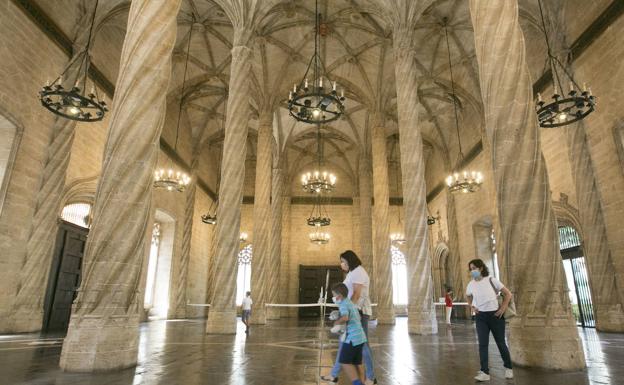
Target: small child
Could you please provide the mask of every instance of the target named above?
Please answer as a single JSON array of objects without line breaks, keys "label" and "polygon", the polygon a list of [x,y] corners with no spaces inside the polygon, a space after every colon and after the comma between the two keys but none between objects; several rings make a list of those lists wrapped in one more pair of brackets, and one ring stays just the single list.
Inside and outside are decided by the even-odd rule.
[{"label": "small child", "polygon": [[246,296],[242,301],[242,322],[245,324],[246,328],[245,332],[248,333],[249,331],[249,320],[251,313],[251,309],[253,302],[251,298],[251,293],[252,292],[248,291],[246,292]]},{"label": "small child", "polygon": [[362,365],[362,350],[365,342],[367,342],[366,336],[362,327],[360,317],[358,310],[348,297],[348,290],[345,284],[339,283],[332,287],[333,300],[339,307],[340,318],[335,321],[336,325],[346,324],[346,333],[342,345],[339,361],[345,371],[354,385],[364,385],[365,377],[364,369]]}]

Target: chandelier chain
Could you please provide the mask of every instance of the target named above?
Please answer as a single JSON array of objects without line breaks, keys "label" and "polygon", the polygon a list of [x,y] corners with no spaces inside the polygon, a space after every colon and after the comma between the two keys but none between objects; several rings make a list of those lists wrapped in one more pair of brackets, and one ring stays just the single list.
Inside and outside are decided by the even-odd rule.
[{"label": "chandelier chain", "polygon": [[448,22],[445,18],[444,23],[444,27],[445,35],[447,46],[447,50],[449,66],[452,94],[452,99],[454,110],[454,116],[459,149],[459,162],[461,162],[464,156],[463,154],[460,135],[459,130],[459,125],[457,107],[457,97],[455,91],[453,74],[452,69],[452,63],[451,59],[450,46],[448,34]]},{"label": "chandelier chain", "polygon": [[184,99],[185,95],[184,96],[185,89],[187,72],[188,68],[188,63],[190,55],[190,51],[192,36],[193,27],[196,20],[195,16],[192,12],[192,23],[191,23],[188,35],[188,42],[187,46],[185,62],[183,76],[183,80],[181,92],[180,101],[177,120],[176,127],[176,134],[174,147],[174,151],[176,151],[179,137],[179,128]]}]

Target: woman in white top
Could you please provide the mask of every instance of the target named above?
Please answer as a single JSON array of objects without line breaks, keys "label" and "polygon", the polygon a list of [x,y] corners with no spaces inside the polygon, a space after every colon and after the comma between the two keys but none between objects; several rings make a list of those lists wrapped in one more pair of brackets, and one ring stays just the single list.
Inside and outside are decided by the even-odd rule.
[{"label": "woman in white top", "polygon": [[[370,279],[361,262],[357,255],[351,250],[347,250],[340,255],[340,265],[342,270],[347,273],[343,283],[348,287],[348,296],[356,306],[360,312],[360,316],[363,329],[368,339],[368,322],[372,313],[371,303],[369,295]],[[368,343],[366,343],[363,349],[362,354],[366,372],[366,384],[377,384],[374,374],[372,355]],[[333,383],[338,383],[338,375],[341,367],[338,361],[341,346],[340,345],[335,363],[330,376],[321,376],[322,381]]]},{"label": "woman in white top", "polygon": [[[490,381],[488,362],[489,333],[493,335],[505,366],[505,378],[513,378],[512,364],[509,351],[505,341],[505,325],[504,314],[511,300],[512,294],[500,281],[493,277],[489,277],[489,272],[487,267],[481,259],[475,259],[469,262],[469,268],[472,279],[467,286],[466,293],[468,302],[476,316],[476,328],[479,342],[480,370],[475,378],[478,381]],[[497,299],[499,291],[503,293],[504,300],[500,307]]]}]

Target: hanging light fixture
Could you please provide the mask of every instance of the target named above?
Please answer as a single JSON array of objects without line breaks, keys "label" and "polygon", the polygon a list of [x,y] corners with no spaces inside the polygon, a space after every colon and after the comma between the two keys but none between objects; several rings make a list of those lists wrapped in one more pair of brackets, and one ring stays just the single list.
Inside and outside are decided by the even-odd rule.
[{"label": "hanging light fixture", "polygon": [[[93,12],[86,46],[83,51],[76,55],[74,59],[70,61],[61,74],[51,84],[48,80],[39,92],[39,96],[42,106],[55,114],[71,120],[87,122],[93,122],[102,120],[108,109],[107,105],[103,99],[99,97],[97,88],[92,81],[90,93],[86,93],[88,86],[88,72],[91,61],[89,53],[97,8],[99,2],[96,0]],[[64,88],[63,83],[67,78],[67,72],[78,62],[77,77],[75,83],[68,89]]]},{"label": "hanging light fixture", "polygon": [[317,230],[309,234],[310,242],[311,242],[318,245],[327,244],[329,241],[331,237],[329,233]]},{"label": "hanging light fixture", "polygon": [[[299,121],[312,124],[331,122],[339,118],[344,112],[344,90],[342,90],[339,97],[337,93],[337,84],[328,78],[320,56],[320,38],[322,26],[320,20],[321,16],[318,10],[318,0],[315,3],[315,29],[314,52],[303,77],[300,83],[293,86],[293,90],[289,92],[288,107],[290,115]],[[312,77],[309,83],[308,76]],[[323,27],[323,32],[327,29]]]},{"label": "hanging light fixture", "polygon": [[[153,184],[155,188],[164,188],[170,191],[174,191],[183,192],[191,181],[191,179],[185,172],[173,169],[173,161],[170,159],[170,167],[166,170],[162,168],[155,171]],[[183,75],[183,79],[178,114],[176,128],[176,134],[174,148],[174,152],[177,152],[177,147],[179,135],[179,129],[185,93],[185,87],[188,65],[193,27],[195,23],[195,18],[193,14],[193,20],[189,29],[188,40],[184,70]]]},{"label": "hanging light fixture", "polygon": [[[591,90],[583,82],[582,90],[565,67],[552,53],[546,27],[543,13],[541,0],[538,0],[540,15],[547,48],[548,60],[552,74],[553,92],[552,101],[547,104],[542,98],[541,94],[537,92],[536,111],[540,126],[546,128],[564,126],[578,121],[583,119],[594,111],[596,102],[595,98],[592,94]],[[563,87],[565,83],[565,78],[567,78],[569,85],[569,90],[566,96]],[[558,67],[561,71],[562,75],[559,74]],[[563,83],[561,77],[565,76]]]},{"label": "hanging light fixture", "polygon": [[459,152],[458,160],[454,172],[445,179],[450,192],[454,193],[456,192],[469,193],[478,191],[483,181],[483,177],[481,172],[468,170],[460,171],[458,170],[464,162],[464,155],[462,150],[461,139],[459,131],[459,122],[458,118],[457,105],[459,102],[455,92],[450,49],[448,34],[448,18],[443,19],[446,41],[452,92],[450,96],[453,102],[455,123],[456,131],[458,140]]},{"label": "hanging light fixture", "polygon": [[[407,242],[404,234],[402,230],[403,226],[401,218],[401,209],[399,206],[398,210],[398,222],[397,226],[400,232],[391,233],[390,236],[391,244],[396,245],[401,245]],[[399,190],[399,162],[397,159],[393,159],[392,162],[395,167],[395,190],[398,194]]]},{"label": "hanging light fixture", "polygon": [[303,190],[313,194],[330,193],[335,186],[337,179],[333,173],[322,170],[323,158],[323,147],[322,138],[320,130],[320,123],[317,126],[317,154],[318,168],[311,172],[303,173],[301,180]]},{"label": "hanging light fixture", "polygon": [[308,219],[307,220],[307,224],[310,226],[320,227],[325,226],[329,226],[331,223],[331,219],[328,214],[326,208],[323,206],[320,195],[317,195],[315,203],[313,205],[312,210]]}]

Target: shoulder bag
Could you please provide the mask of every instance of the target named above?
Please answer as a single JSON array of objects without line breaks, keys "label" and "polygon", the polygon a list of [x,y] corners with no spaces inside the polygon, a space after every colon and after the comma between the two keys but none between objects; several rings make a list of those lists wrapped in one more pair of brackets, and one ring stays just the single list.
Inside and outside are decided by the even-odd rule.
[{"label": "shoulder bag", "polygon": [[[512,298],[508,305],[508,306],[504,314],[504,318],[507,320],[511,319],[517,315],[515,304]],[[502,293],[496,289],[492,282],[492,278],[490,276],[489,281],[489,282],[494,291],[496,295],[499,307],[499,309],[502,304],[504,300],[504,297]]]}]

